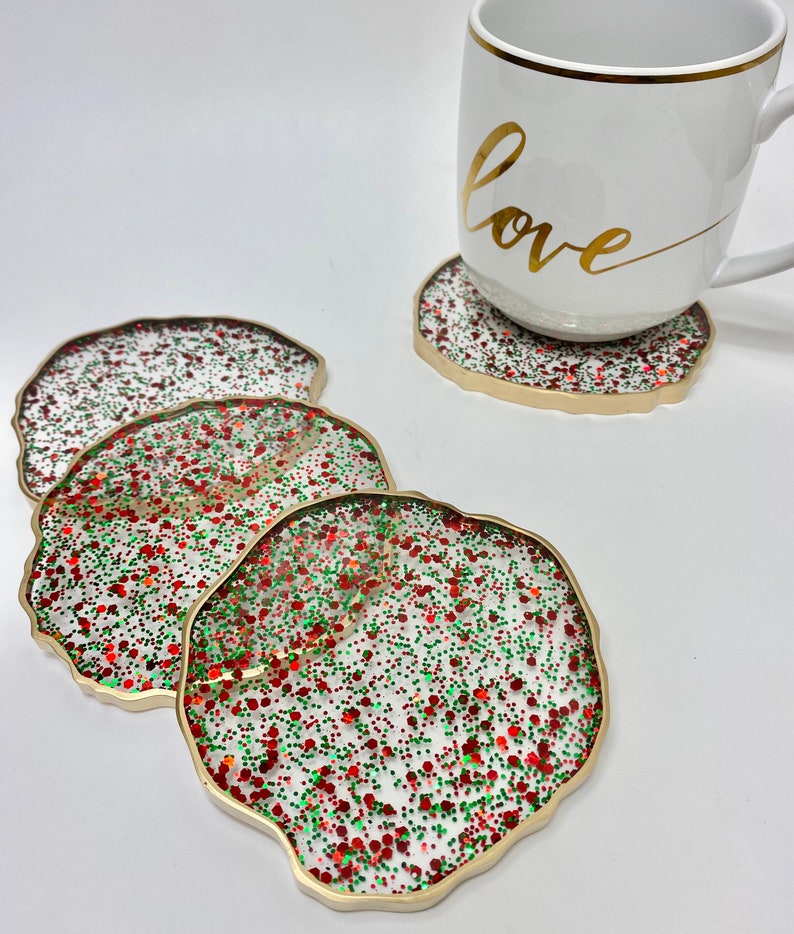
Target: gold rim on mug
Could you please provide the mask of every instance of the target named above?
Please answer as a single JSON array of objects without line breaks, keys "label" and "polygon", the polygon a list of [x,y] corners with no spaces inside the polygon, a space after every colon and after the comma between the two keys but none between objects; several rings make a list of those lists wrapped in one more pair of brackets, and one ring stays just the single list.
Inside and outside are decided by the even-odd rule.
[{"label": "gold rim on mug", "polygon": [[632,84],[648,84],[702,81],[740,73],[760,65],[780,52],[784,44],[787,31],[786,14],[773,0],[755,0],[755,5],[763,8],[768,18],[768,37],[749,49],[716,59],[677,65],[641,66],[624,66],[575,61],[513,45],[509,40],[493,33],[483,21],[481,13],[491,0],[475,0],[468,19],[468,32],[472,39],[487,52],[514,65],[554,76],[590,81]]},{"label": "gold rim on mug", "polygon": [[699,72],[678,72],[665,74],[615,73],[591,71],[546,63],[521,56],[498,47],[478,34],[470,19],[467,30],[472,39],[485,50],[498,58],[520,67],[555,76],[590,81],[623,84],[640,84],[679,83],[706,80],[743,72],[761,64],[780,52],[784,44],[784,38],[772,48],[749,61]]}]

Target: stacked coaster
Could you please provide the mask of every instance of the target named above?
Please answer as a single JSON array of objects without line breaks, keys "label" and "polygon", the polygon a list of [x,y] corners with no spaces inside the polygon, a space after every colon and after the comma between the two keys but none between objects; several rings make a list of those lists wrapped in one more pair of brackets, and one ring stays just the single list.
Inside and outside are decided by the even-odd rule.
[{"label": "stacked coaster", "polygon": [[649,411],[657,405],[682,401],[712,347],[714,329],[706,310],[698,303],[671,320],[633,336],[611,341],[580,343],[557,340],[534,333],[513,322],[485,300],[472,283],[458,255],[438,266],[416,293],[414,311],[414,345],[417,353],[439,372],[463,388],[482,392],[509,401],[542,408],[554,408],[571,413],[614,414]]},{"label": "stacked coaster", "polygon": [[185,660],[177,712],[201,779],[223,806],[276,835],[287,850],[300,886],[338,908],[418,909],[436,903],[458,883],[492,865],[512,843],[546,823],[559,801],[589,773],[606,723],[604,671],[598,653],[596,625],[565,563],[545,541],[492,518],[471,516],[413,493],[355,493],[293,509],[261,536],[231,573],[191,610],[185,637]]},{"label": "stacked coaster", "polygon": [[268,326],[236,319],[198,317],[169,319],[141,319],[72,339],[59,347],[36,371],[19,393],[14,421],[20,442],[19,475],[23,491],[34,499],[41,498],[50,486],[65,473],[73,457],[115,427],[146,413],[171,407],[194,398],[221,399],[236,396],[260,396],[279,395],[316,402],[325,383],[325,363],[318,354]]},{"label": "stacked coaster", "polygon": [[389,474],[375,442],[358,429],[316,406],[274,397],[191,402],[126,424],[83,452],[35,510],[33,523],[38,545],[30,563],[24,599],[32,618],[34,634],[68,660],[78,683],[109,701],[146,708],[173,704],[178,677],[183,618],[193,602],[234,561],[255,535],[292,504],[346,490],[391,487]]},{"label": "stacked coaster", "polygon": [[15,422],[20,440],[20,484],[37,502],[32,521],[36,539],[20,592],[36,640],[66,660],[78,685],[103,700],[137,710],[174,704],[200,780],[232,813],[278,837],[301,887],[333,908],[413,910],[436,903],[461,881],[491,866],[514,841],[546,824],[559,802],[590,772],[608,720],[606,684],[595,621],[568,566],[545,540],[492,517],[471,516],[416,493],[398,493],[378,443],[363,430],[317,404],[325,366],[319,355],[266,326],[229,319],[141,320],[69,341],[48,359],[20,392]]}]

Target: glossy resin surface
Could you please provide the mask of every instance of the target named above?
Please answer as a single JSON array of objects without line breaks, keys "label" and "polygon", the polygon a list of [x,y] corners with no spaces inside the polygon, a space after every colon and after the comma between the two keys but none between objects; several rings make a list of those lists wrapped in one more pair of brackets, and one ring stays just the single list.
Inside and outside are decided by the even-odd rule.
[{"label": "glossy resin surface", "polygon": [[606,720],[606,689],[594,620],[563,560],[538,537],[491,518],[472,517],[416,494],[351,494],[297,508],[261,536],[234,571],[192,611],[186,634],[187,659],[177,708],[200,777],[223,805],[278,837],[287,850],[300,885],[336,908],[382,908],[412,910],[435,902],[466,877],[487,868],[510,843],[544,824],[560,799],[588,773]]},{"label": "glossy resin surface", "polygon": [[115,427],[151,411],[172,407],[194,398],[224,399],[233,396],[282,396],[316,402],[325,381],[325,362],[314,352],[266,325],[229,318],[198,317],[167,319],[142,319],[72,339],[60,347],[45,361],[19,394],[15,422],[20,442],[20,483],[27,494],[39,499],[55,481],[64,475],[73,457]]},{"label": "glossy resin surface", "polygon": [[52,487],[33,515],[38,544],[29,561],[21,595],[33,623],[33,634],[68,660],[78,683],[119,704],[142,707],[172,704],[179,673],[182,624],[188,608],[240,554],[244,547],[288,507],[316,497],[362,488],[389,488],[389,474],[376,443],[359,429],[320,408],[299,402],[273,398],[194,402],[140,419],[120,428],[81,455],[64,479]]},{"label": "glossy resin surface", "polygon": [[713,341],[713,328],[706,310],[698,303],[672,320],[632,336],[613,341],[580,343],[558,340],[532,332],[506,317],[478,292],[459,256],[443,263],[420,288],[415,301],[414,340],[416,351],[442,374],[462,386],[514,402],[577,413],[615,414],[625,412],[646,412],[659,404],[683,400]]}]

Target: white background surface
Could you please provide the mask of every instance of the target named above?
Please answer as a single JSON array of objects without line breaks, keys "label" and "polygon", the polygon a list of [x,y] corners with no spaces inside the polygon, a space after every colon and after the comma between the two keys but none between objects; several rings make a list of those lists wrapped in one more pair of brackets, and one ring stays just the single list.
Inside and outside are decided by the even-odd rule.
[{"label": "white background surface", "polygon": [[[402,0],[400,4],[154,0],[5,0],[0,8],[0,315],[2,320],[0,610],[0,924],[8,932],[398,931],[783,932],[794,926],[794,820],[790,794],[794,756],[793,618],[794,272],[704,296],[718,329],[712,355],[686,402],[642,415],[596,418],[529,409],[460,390],[419,360],[411,345],[412,294],[426,273],[456,251],[454,174],[457,96],[468,0]],[[10,424],[16,392],[53,347],[75,334],[141,316],[221,314],[264,320],[321,351],[330,369],[323,404],[368,429],[380,441],[398,483],[473,512],[493,513],[547,537],[569,561],[603,629],[602,647],[611,685],[612,723],[592,778],[564,802],[549,827],[517,844],[497,867],[458,888],[441,905],[417,915],[335,914],[298,891],[278,843],[220,812],[200,786],[172,711],[131,714],[80,694],[63,663],[36,648],[16,594],[32,539],[29,504],[16,486],[16,442]],[[734,252],[775,245],[794,236],[793,123],[764,146],[733,244]],[[794,81],[794,46],[784,53],[781,83]]]}]

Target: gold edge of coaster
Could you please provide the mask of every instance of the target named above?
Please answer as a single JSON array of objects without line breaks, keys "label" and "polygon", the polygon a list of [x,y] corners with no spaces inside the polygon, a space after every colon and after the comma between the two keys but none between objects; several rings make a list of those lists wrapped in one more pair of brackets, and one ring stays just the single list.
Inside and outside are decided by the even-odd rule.
[{"label": "gold edge of coaster", "polygon": [[[414,912],[430,908],[441,901],[463,882],[490,869],[520,840],[542,829],[552,819],[560,802],[579,787],[589,776],[594,767],[610,722],[608,678],[600,647],[600,627],[567,561],[544,537],[493,515],[467,513],[443,501],[434,499],[418,491],[361,491],[321,498],[286,509],[269,528],[257,534],[227,571],[217,579],[192,605],[183,623],[180,677],[176,694],[176,716],[198,778],[216,805],[236,818],[276,839],[286,853],[299,889],[336,911],[374,910],[400,912]],[[208,773],[200,757],[186,717],[184,704],[191,633],[195,619],[205,603],[231,578],[250,553],[277,523],[284,521],[306,509],[325,503],[339,502],[373,493],[394,500],[418,499],[453,511],[469,519],[496,523],[521,535],[530,537],[550,551],[565,572],[583,611],[591,637],[594,656],[601,684],[602,706],[602,721],[587,761],[570,780],[556,789],[546,803],[490,848],[437,883],[417,892],[379,895],[338,892],[319,882],[300,862],[284,831],[270,819],[258,814],[218,788]]]},{"label": "gold edge of coaster", "polygon": [[49,651],[66,664],[75,683],[85,694],[96,696],[99,701],[125,709],[146,710],[162,707],[172,707],[174,703],[173,692],[158,689],[132,696],[127,692],[123,692],[96,682],[80,673],[69,654],[56,639],[39,631],[37,615],[27,600],[26,591],[35,558],[42,540],[38,519],[43,501],[37,501],[31,523],[35,538],[35,543],[25,562],[23,575],[18,591],[18,600],[28,617],[30,625],[30,634],[35,643],[44,651]]},{"label": "gold edge of coaster", "polygon": [[[269,332],[307,353],[318,362],[308,388],[308,403],[317,404],[327,382],[327,365],[324,356],[301,341],[297,340],[279,329],[260,321],[230,316],[183,315],[161,318],[155,317],[135,318],[110,326],[81,333],[63,341],[43,359],[16,394],[14,412],[11,420],[19,445],[19,451],[16,462],[19,487],[27,498],[35,504],[43,500],[30,490],[24,477],[24,459],[26,451],[26,441],[19,422],[24,395],[30,386],[38,379],[49,364],[71,343],[89,338],[96,338],[113,331],[129,328],[136,324],[164,323],[174,325],[181,322],[201,321],[247,325],[256,327]],[[139,414],[136,418],[148,416],[166,410],[150,410]],[[89,443],[88,447],[104,439],[104,435]],[[74,458],[70,463],[67,472],[74,462]],[[269,398],[249,396],[248,398]]]},{"label": "gold edge of coaster", "polygon": [[709,337],[697,360],[682,379],[674,383],[666,383],[655,389],[632,393],[576,393],[519,384],[488,374],[473,371],[446,357],[422,335],[419,322],[421,298],[427,286],[440,270],[460,256],[456,254],[444,260],[425,278],[414,294],[413,333],[413,344],[415,352],[441,375],[465,390],[479,392],[501,400],[534,408],[553,409],[573,414],[615,415],[632,413],[644,414],[663,404],[675,404],[684,400],[695,381],[713,346],[715,335],[715,327],[708,309],[700,302],[696,303],[705,315],[709,328]]},{"label": "gold edge of coaster", "polygon": [[[178,690],[156,689],[138,692],[122,691],[102,684],[80,673],[69,653],[51,636],[39,630],[36,612],[27,600],[26,591],[33,565],[43,540],[39,519],[40,513],[49,498],[46,494],[41,500],[35,499],[31,525],[34,536],[34,544],[25,562],[22,580],[18,590],[18,601],[29,617],[32,638],[43,649],[48,649],[67,664],[73,680],[84,693],[95,696],[102,702],[133,711],[144,711],[161,707],[174,707]],[[173,407],[142,414],[130,422],[117,425],[74,455],[64,477],[68,476],[75,465],[90,449],[101,444],[121,428],[140,420],[168,414],[175,416],[199,403],[210,406],[224,404],[234,400],[254,399],[258,401],[280,400],[318,409],[330,418],[343,422],[361,434],[372,446],[377,456],[387,483],[387,491],[375,487],[363,489],[357,492],[394,492],[396,487],[392,473],[379,442],[365,429],[348,419],[341,417],[323,405],[274,395],[265,397],[234,396],[227,399],[209,400],[198,398],[190,399]],[[206,588],[210,593],[231,573],[231,568],[222,574]],[[277,523],[288,512],[304,503],[276,514],[270,525]],[[258,533],[243,551],[244,556],[259,538]],[[193,611],[192,605],[187,612],[186,619]],[[233,569],[240,563],[235,559]]]}]

